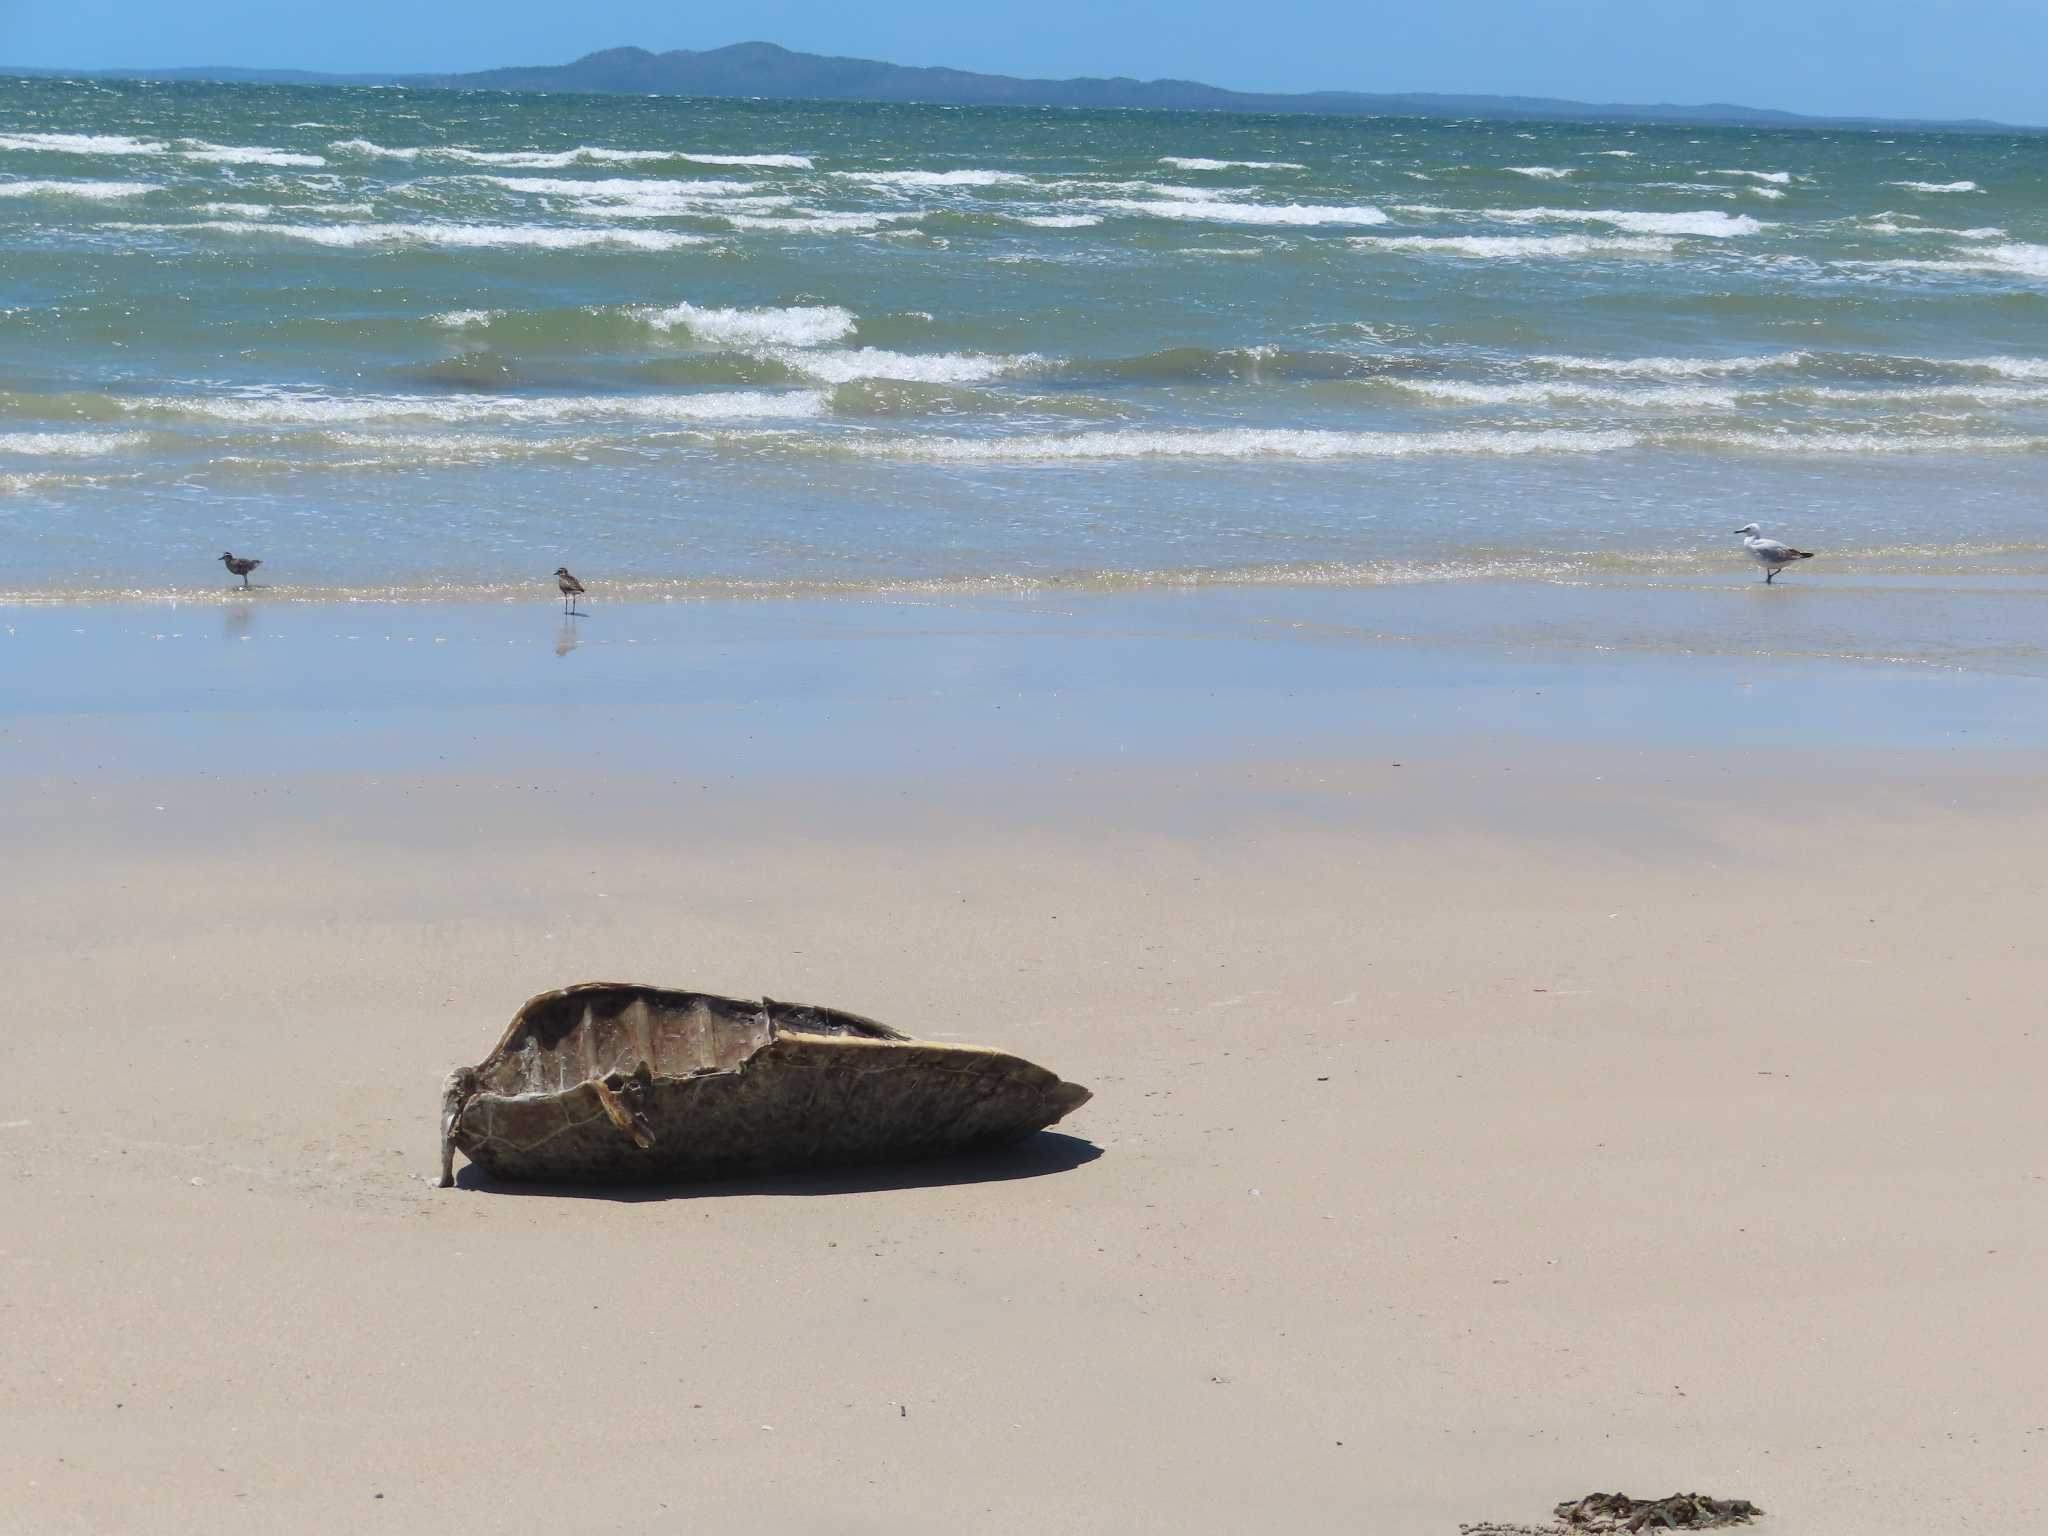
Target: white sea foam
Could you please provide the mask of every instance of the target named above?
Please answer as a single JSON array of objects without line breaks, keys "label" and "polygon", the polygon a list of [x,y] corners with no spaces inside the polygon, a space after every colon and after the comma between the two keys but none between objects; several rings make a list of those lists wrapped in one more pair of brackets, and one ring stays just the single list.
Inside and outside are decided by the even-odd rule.
[{"label": "white sea foam", "polygon": [[540,424],[606,418],[661,421],[806,419],[822,414],[826,400],[821,391],[776,392],[746,391],[654,395],[588,396],[345,396],[274,392],[227,396],[145,397],[122,402],[132,413],[183,419],[207,419],[241,424],[326,426],[414,420]]},{"label": "white sea foam", "polygon": [[1984,226],[1942,232],[1954,234],[1955,238],[1973,240],[2008,239],[2008,231],[2001,227]]},{"label": "white sea foam", "polygon": [[329,142],[328,149],[337,154],[412,160],[430,151],[422,147],[386,147],[363,138],[354,138]]},{"label": "white sea foam", "polygon": [[2048,277],[2048,245],[2028,243],[2006,243],[1984,248],[1983,254],[1997,266],[2031,276]]},{"label": "white sea foam", "polygon": [[1745,194],[1771,200],[1782,200],[1788,195],[1783,189],[1767,186],[1752,186],[1744,189]]},{"label": "white sea foam", "polygon": [[1647,236],[1577,234],[1548,236],[1415,236],[1359,237],[1351,241],[1355,246],[1421,254],[1438,253],[1480,260],[1556,259],[1613,255],[1665,255],[1676,249],[1674,240]]},{"label": "white sea foam", "polygon": [[586,229],[533,225],[365,222],[327,225],[202,221],[183,225],[135,225],[111,226],[174,233],[186,230],[206,230],[278,237],[342,248],[385,245],[460,248],[527,247],[542,249],[575,249],[610,245],[661,252],[709,242],[707,237],[646,230]]},{"label": "white sea foam", "polygon": [[505,315],[507,311],[496,309],[468,309],[445,312],[432,316],[432,323],[445,328],[461,330],[488,326],[492,321]]},{"label": "white sea foam", "polygon": [[464,147],[424,146],[394,147],[379,145],[364,138],[333,141],[328,147],[334,153],[407,160],[430,156],[471,164],[530,169],[560,169],[579,164],[627,164],[678,161],[705,165],[775,169],[811,169],[810,157],[784,154],[740,155],[661,149],[621,149],[602,146],[582,146],[562,151],[484,151]]},{"label": "white sea foam", "polygon": [[695,152],[679,152],[672,157],[699,164],[776,169],[791,169],[808,170],[813,168],[813,158],[792,154],[771,154],[737,155]]},{"label": "white sea foam", "polygon": [[1562,371],[1662,378],[1688,378],[1739,375],[1799,366],[1810,359],[1811,354],[1802,350],[1768,354],[1721,357],[1653,356],[1630,358],[1610,358],[1564,355],[1534,355],[1526,359],[1529,364]]},{"label": "white sea foam", "polygon": [[1349,225],[1375,225],[1387,222],[1387,216],[1381,209],[1368,205],[1346,206],[1289,204],[1271,205],[1235,202],[1219,199],[1185,198],[1156,200],[1126,199],[1099,199],[1097,206],[1116,211],[1170,219],[1283,226]]},{"label": "white sea foam", "polygon": [[95,201],[118,201],[146,194],[158,189],[155,183],[124,181],[87,181],[24,180],[0,182],[0,197],[69,197]]},{"label": "white sea foam", "polygon": [[735,228],[788,233],[863,233],[883,229],[892,224],[919,217],[916,213],[839,212],[811,209],[793,209],[785,216],[734,214],[728,220]]},{"label": "white sea foam", "polygon": [[1961,193],[1978,192],[1983,189],[1974,181],[1964,180],[1941,183],[1909,180],[1888,181],[1886,185],[1922,193]]},{"label": "white sea foam", "polygon": [[199,205],[199,211],[221,217],[248,219],[262,219],[270,217],[276,210],[272,206],[237,202],[212,202]]},{"label": "white sea foam", "polygon": [[1016,216],[1018,222],[1028,225],[1046,228],[1082,228],[1100,225],[1103,221],[1101,215],[1080,214],[1076,215],[1022,215]]},{"label": "white sea foam", "polygon": [[2010,242],[2002,244],[1976,247],[1966,256],[1940,258],[1844,261],[1836,263],[1840,268],[1870,271],[1916,271],[1946,273],[1984,273],[2031,278],[2048,278],[2048,245]]},{"label": "white sea foam", "polygon": [[816,347],[850,337],[857,323],[853,311],[837,306],[797,306],[755,309],[700,307],[686,302],[662,309],[651,308],[630,311],[658,331],[684,330],[702,342],[739,347]]},{"label": "white sea foam", "polygon": [[0,454],[48,457],[88,457],[117,452],[144,445],[148,439],[147,433],[130,431],[105,433],[35,432],[0,432]]},{"label": "white sea foam", "polygon": [[319,168],[327,163],[323,156],[289,152],[264,146],[228,146],[212,144],[198,140],[179,140],[177,152],[181,158],[203,162],[236,165],[263,165],[284,168]]},{"label": "white sea foam", "polygon": [[1621,388],[1556,381],[1507,384],[1490,384],[1459,381],[1387,379],[1398,390],[1458,405],[1568,404],[1638,409],[1734,409],[1740,399],[1736,390],[1674,385]]},{"label": "white sea foam", "polygon": [[1035,354],[1005,356],[955,353],[907,354],[873,347],[825,352],[789,352],[778,354],[779,360],[811,379],[824,383],[839,384],[869,379],[947,384],[979,382],[1010,375],[1043,363],[1043,359]]},{"label": "white sea foam", "polygon": [[748,211],[762,212],[787,206],[787,198],[740,195],[753,192],[753,183],[724,180],[680,181],[624,178],[584,181],[526,177],[491,176],[482,179],[521,195],[554,197],[574,201],[579,216],[609,218],[709,217]]},{"label": "white sea foam", "polygon": [[1761,171],[1742,169],[1718,169],[1706,173],[1712,175],[1745,178],[1781,186],[1789,184],[1793,178],[1790,172],[1776,171]]},{"label": "white sea foam", "polygon": [[1686,434],[1676,440],[1682,443],[1772,455],[1812,456],[1839,455],[1970,454],[1989,452],[2037,451],[2048,447],[2048,439],[2015,435],[1874,432],[1860,431],[1839,433],[1791,432],[1780,433],[1740,432]]},{"label": "white sea foam", "polygon": [[1182,170],[1195,171],[1210,171],[1236,169],[1302,170],[1306,167],[1297,162],[1237,159],[1214,159],[1198,157],[1162,156],[1159,162]]},{"label": "white sea foam", "polygon": [[2003,377],[2021,379],[2048,379],[2048,359],[1994,355],[1973,358],[1932,360],[1955,366],[1986,370]]},{"label": "white sea foam", "polygon": [[0,473],[0,494],[26,494],[68,486],[99,484],[97,477],[46,471],[25,473]]},{"label": "white sea foam", "polygon": [[1638,152],[1634,151],[1617,149],[1590,152],[1594,155],[1621,158],[1634,158],[1638,156]]},{"label": "white sea foam", "polygon": [[1523,167],[1504,167],[1506,171],[1529,178],[1547,180],[1560,180],[1575,174],[1574,168],[1562,168],[1543,166],[1525,166]]},{"label": "white sea foam", "polygon": [[1633,446],[1640,439],[1632,432],[1552,429],[1529,431],[1371,432],[1272,428],[1174,429],[1136,428],[1058,435],[980,438],[918,437],[851,444],[853,452],[876,457],[945,462],[1072,463],[1150,458],[1305,459],[1611,452]]},{"label": "white sea foam", "polygon": [[671,180],[624,177],[580,179],[490,175],[472,178],[521,194],[591,200],[632,201],[654,195],[675,198],[709,198],[754,191],[754,183],[724,179]]},{"label": "white sea foam", "polygon": [[1034,178],[1017,173],[978,169],[964,169],[948,171],[909,170],[869,172],[842,171],[833,173],[836,177],[887,189],[912,188],[980,187],[1002,185],[1034,184]]},{"label": "white sea foam", "polygon": [[40,152],[106,156],[159,155],[166,152],[167,146],[163,142],[116,135],[38,133],[0,133],[0,151]]},{"label": "white sea foam", "polygon": [[1484,216],[1501,223],[1558,222],[1598,223],[1633,234],[1724,239],[1758,233],[1764,226],[1751,216],[1708,210],[1665,213],[1629,210],[1577,210],[1548,208],[1484,210]]}]

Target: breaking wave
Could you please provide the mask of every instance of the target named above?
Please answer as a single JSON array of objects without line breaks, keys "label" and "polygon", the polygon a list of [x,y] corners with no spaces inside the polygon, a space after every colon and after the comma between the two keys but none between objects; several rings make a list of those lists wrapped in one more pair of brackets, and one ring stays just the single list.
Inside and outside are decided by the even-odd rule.
[{"label": "breaking wave", "polygon": [[1607,255],[1663,255],[1675,250],[1675,242],[1666,238],[1635,236],[1558,235],[1554,236],[1415,236],[1357,237],[1352,243],[1356,246],[1421,254],[1437,253],[1483,260],[1555,259]]},{"label": "breaking wave", "polygon": [[701,307],[686,302],[660,309],[649,308],[631,311],[659,331],[683,330],[703,342],[742,347],[755,346],[801,348],[814,347],[845,339],[853,333],[857,321],[852,311],[836,306],[800,306],[753,309]]},{"label": "breaking wave", "polygon": [[1193,171],[1211,171],[1231,169],[1280,170],[1302,170],[1306,167],[1299,162],[1235,159],[1214,159],[1197,157],[1161,156],[1159,162],[1182,170]]},{"label": "breaking wave", "polygon": [[1639,437],[1631,432],[1565,430],[1432,432],[1428,433],[1256,428],[1166,428],[1113,430],[1061,435],[995,438],[919,437],[852,444],[852,452],[874,457],[945,462],[1030,463],[1076,463],[1149,458],[1306,459],[1609,452],[1634,446]]},{"label": "breaking wave", "polygon": [[144,182],[24,180],[0,183],[0,197],[69,197],[97,201],[118,201],[143,195],[160,189],[157,184]]},{"label": "breaking wave", "polygon": [[1379,208],[1369,205],[1346,206],[1293,204],[1267,205],[1202,198],[1172,199],[1101,199],[1094,205],[1118,212],[1170,219],[1283,226],[1346,225],[1374,225],[1386,223],[1389,217]]}]

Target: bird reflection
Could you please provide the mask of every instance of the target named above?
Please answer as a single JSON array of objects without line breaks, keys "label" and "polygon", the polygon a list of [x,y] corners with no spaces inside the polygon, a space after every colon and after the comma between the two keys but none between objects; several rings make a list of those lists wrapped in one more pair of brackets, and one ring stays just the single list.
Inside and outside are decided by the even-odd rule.
[{"label": "bird reflection", "polygon": [[252,630],[254,607],[252,603],[245,601],[227,603],[223,611],[223,638],[232,640],[248,638]]},{"label": "bird reflection", "polygon": [[555,654],[559,657],[566,656],[579,646],[579,636],[577,626],[565,618],[559,627],[554,646]]}]

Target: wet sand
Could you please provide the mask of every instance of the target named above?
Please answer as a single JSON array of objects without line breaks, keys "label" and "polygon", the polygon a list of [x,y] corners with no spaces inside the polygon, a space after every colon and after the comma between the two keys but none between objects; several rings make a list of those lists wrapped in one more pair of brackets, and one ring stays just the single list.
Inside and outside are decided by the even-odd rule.
[{"label": "wet sand", "polygon": [[[662,611],[594,617],[560,657],[547,613],[374,611],[256,609],[245,631],[141,608],[14,613],[0,698],[0,955],[17,1001],[0,1112],[9,1196],[0,1281],[12,1366],[0,1379],[0,1530],[227,1532],[542,1527],[590,1531],[1454,1531],[1460,1520],[1528,1520],[1593,1487],[1749,1496],[1788,1534],[2031,1524],[2042,1516],[2036,1298],[2048,1241],[2038,1117],[2043,869],[2039,683],[1852,667],[1464,653],[1272,631],[1198,603],[1159,608]],[[973,1163],[641,1194],[432,1188],[439,1078],[485,1053],[517,1003],[545,986],[610,976],[824,1002],[1037,1058],[1097,1093],[1055,1136]]]}]

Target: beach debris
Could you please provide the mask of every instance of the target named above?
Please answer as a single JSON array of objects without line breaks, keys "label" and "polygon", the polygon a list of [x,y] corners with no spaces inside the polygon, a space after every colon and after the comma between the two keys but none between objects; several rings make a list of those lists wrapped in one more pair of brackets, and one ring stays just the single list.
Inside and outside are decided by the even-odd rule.
[{"label": "beach debris", "polygon": [[1637,1499],[1625,1494],[1595,1492],[1554,1506],[1555,1521],[1544,1525],[1486,1522],[1460,1524],[1460,1536],[1574,1536],[1578,1533],[1631,1533],[1722,1528],[1746,1524],[1765,1511],[1746,1499],[1723,1499],[1696,1493],[1677,1493],[1656,1499]]},{"label": "beach debris", "polygon": [[1676,1493],[1657,1499],[1635,1499],[1623,1493],[1608,1494],[1596,1492],[1556,1505],[1554,1513],[1570,1530],[1595,1532],[1717,1528],[1746,1523],[1764,1512],[1748,1500],[1717,1498],[1697,1493]]},{"label": "beach debris", "polygon": [[541,994],[520,1007],[502,1039],[483,1063],[451,1073],[443,1094],[441,1186],[451,1185],[457,1149],[493,1176],[509,1180],[682,1181],[923,1158],[1002,1145],[1050,1126],[1091,1098],[1088,1091],[1033,1063],[988,1047],[917,1040],[883,1024],[842,1011],[766,1000],[742,1000],[633,983],[589,982]]}]

